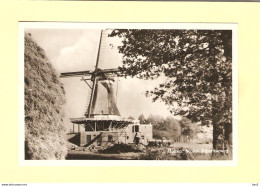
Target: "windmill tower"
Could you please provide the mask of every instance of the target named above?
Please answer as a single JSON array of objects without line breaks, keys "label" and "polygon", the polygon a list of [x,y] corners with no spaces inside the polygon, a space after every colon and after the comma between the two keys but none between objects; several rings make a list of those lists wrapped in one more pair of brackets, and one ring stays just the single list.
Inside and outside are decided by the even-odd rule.
[{"label": "windmill tower", "polygon": [[78,125],[78,130],[79,132],[80,125],[84,127],[85,131],[80,132],[80,146],[88,146],[92,144],[96,143],[100,146],[103,142],[110,143],[117,143],[126,141],[126,136],[125,131],[128,125],[134,121],[122,118],[116,104],[114,91],[113,86],[114,78],[120,74],[120,70],[116,68],[110,69],[101,69],[100,65],[104,59],[104,55],[103,54],[105,49],[104,44],[107,34],[106,35],[102,29],[100,36],[100,39],[96,63],[94,70],[89,70],[73,72],[69,72],[61,73],[60,77],[81,77],[81,80],[85,82],[88,86],[90,90],[90,94],[89,94],[85,112],[84,117],[70,119],[73,125]]}]

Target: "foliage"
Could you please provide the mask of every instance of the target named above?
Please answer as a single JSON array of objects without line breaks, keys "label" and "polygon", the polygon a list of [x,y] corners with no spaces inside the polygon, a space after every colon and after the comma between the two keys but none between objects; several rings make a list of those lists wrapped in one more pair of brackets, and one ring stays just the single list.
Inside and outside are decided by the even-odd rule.
[{"label": "foliage", "polygon": [[133,76],[144,79],[153,79],[163,75],[166,77],[166,81],[153,90],[146,94],[152,96],[154,101],[159,99],[169,106],[172,113],[176,115],[182,115],[195,122],[199,121],[204,123],[213,125],[213,148],[216,148],[218,136],[222,133],[223,127],[227,126],[231,126],[232,122],[232,30],[226,30],[154,30],[134,30],[118,29],[111,33],[111,37],[117,36],[122,38],[122,46],[119,47],[119,52],[123,54],[123,66],[121,67],[123,74]]},{"label": "foliage", "polygon": [[194,135],[195,137],[196,131],[197,130],[195,125],[188,119],[184,117],[184,119],[183,117],[181,121],[180,119],[180,125],[182,130],[181,134],[182,132],[182,135],[188,136],[192,138]]},{"label": "foliage", "polygon": [[145,153],[140,155],[139,159],[142,160],[167,160],[169,159],[169,155],[168,157],[167,154],[164,148],[148,148],[146,152]]},{"label": "foliage", "polygon": [[66,144],[66,132],[63,106],[65,102],[64,90],[60,82],[54,69],[48,60],[43,49],[38,46],[33,40],[29,34],[25,34],[24,69],[24,80],[25,112],[25,159],[65,159],[67,151]]},{"label": "foliage", "polygon": [[174,141],[181,135],[181,127],[179,121],[175,119],[172,117],[167,117],[165,118],[161,116],[157,115],[150,114],[146,119],[142,113],[139,117],[148,123],[151,123],[153,126],[153,137],[156,139],[161,139],[164,137],[167,139]]},{"label": "foliage", "polygon": [[197,131],[197,126],[188,119],[184,117],[180,120],[177,120],[172,117],[169,116],[165,118],[161,116],[152,114],[150,114],[147,119],[142,113],[139,117],[140,122],[147,123],[151,123],[153,126],[153,137],[156,139],[161,139],[164,137],[175,142],[180,135],[187,136],[189,136],[189,138],[193,138],[196,135]]},{"label": "foliage", "polygon": [[143,114],[141,114],[138,118],[138,119],[140,122],[140,124],[149,124],[148,120],[147,120]]},{"label": "foliage", "polygon": [[168,131],[162,131],[158,129],[154,128],[156,129],[153,129],[153,138],[156,139],[161,139],[166,138],[168,140],[172,140],[176,139],[173,137],[177,135],[173,133]]},{"label": "foliage", "polygon": [[147,119],[148,123],[150,123],[154,125],[152,126],[156,129],[160,130],[165,131],[167,130],[167,126],[165,124],[165,120],[162,116],[150,114]]},{"label": "foliage", "polygon": [[130,116],[126,119],[130,119],[133,120],[136,119],[132,116]]}]

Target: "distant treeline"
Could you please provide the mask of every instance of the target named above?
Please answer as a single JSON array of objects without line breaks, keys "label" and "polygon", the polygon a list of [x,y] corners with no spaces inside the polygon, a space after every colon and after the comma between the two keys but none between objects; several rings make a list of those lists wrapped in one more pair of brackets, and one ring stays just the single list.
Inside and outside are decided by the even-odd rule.
[{"label": "distant treeline", "polygon": [[185,118],[185,117],[180,120],[178,120],[173,117],[165,117],[167,118],[158,115],[150,114],[147,118],[142,114],[137,118],[139,119],[141,124],[147,124],[151,123],[153,126],[153,137],[156,139],[163,139],[163,138],[171,140],[177,142],[187,142],[195,137],[196,133],[198,129],[198,125],[196,123],[192,123],[189,119]]}]

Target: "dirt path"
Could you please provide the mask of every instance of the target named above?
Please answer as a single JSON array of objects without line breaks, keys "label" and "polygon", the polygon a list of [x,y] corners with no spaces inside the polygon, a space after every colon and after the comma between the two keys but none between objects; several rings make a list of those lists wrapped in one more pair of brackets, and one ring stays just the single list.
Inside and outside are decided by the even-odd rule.
[{"label": "dirt path", "polygon": [[96,152],[88,152],[78,151],[72,150],[74,151],[69,151],[68,156],[67,154],[66,160],[137,160],[141,153],[137,153],[131,152],[127,153],[113,154],[103,154]]}]

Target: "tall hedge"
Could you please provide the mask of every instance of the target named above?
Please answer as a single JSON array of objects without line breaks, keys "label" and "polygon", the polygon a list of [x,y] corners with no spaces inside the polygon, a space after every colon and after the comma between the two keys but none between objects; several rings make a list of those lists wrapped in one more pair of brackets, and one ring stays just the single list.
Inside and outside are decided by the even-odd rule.
[{"label": "tall hedge", "polygon": [[63,106],[65,103],[65,93],[62,85],[54,68],[45,55],[45,51],[34,42],[30,34],[25,33],[24,69],[25,97],[25,159],[31,159],[35,160],[44,159],[64,159],[67,153],[66,142],[66,134],[67,130],[65,126],[65,116]]}]

